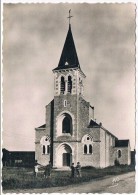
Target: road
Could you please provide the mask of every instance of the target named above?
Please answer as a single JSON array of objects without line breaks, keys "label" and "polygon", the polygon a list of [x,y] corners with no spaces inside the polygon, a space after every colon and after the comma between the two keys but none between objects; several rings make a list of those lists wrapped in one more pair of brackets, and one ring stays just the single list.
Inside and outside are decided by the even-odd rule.
[{"label": "road", "polygon": [[5,190],[4,193],[134,193],[135,191],[135,172],[130,172],[128,173],[123,174],[116,176],[108,176],[104,178],[96,180],[92,180],[92,181],[79,184],[72,185],[68,186],[60,187],[47,188],[39,189],[33,189],[27,190],[29,189],[23,190]]}]

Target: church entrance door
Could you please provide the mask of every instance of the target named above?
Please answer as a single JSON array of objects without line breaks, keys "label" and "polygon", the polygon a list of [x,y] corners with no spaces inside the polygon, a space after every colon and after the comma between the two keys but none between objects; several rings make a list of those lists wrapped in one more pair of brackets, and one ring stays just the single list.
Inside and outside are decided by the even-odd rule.
[{"label": "church entrance door", "polygon": [[63,153],[63,166],[70,166],[71,162],[70,164],[71,158],[71,154],[69,153]]},{"label": "church entrance door", "polygon": [[71,146],[65,143],[62,144],[61,143],[57,149],[56,156],[56,162],[55,166],[58,167],[67,167],[71,166],[72,160],[72,150]]}]

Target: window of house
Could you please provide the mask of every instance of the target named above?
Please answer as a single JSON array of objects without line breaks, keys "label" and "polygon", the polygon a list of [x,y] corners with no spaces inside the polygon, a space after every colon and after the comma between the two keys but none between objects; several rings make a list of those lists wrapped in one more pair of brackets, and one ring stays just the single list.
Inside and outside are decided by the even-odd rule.
[{"label": "window of house", "polygon": [[92,145],[89,145],[89,154],[92,154]]},{"label": "window of house", "polygon": [[85,144],[84,147],[84,154],[92,154],[92,145],[90,144]]},{"label": "window of house", "polygon": [[92,148],[93,142],[93,137],[92,139],[91,135],[85,134],[87,135],[84,135],[82,139],[83,147],[83,154],[93,154],[93,146]]},{"label": "window of house", "polygon": [[87,145],[84,145],[84,154],[87,154]]},{"label": "window of house", "polygon": [[43,145],[43,154],[45,154],[46,150],[45,149],[45,145]]},{"label": "window of house", "polygon": [[69,64],[66,60],[65,65],[69,65]]},{"label": "window of house", "polygon": [[51,153],[50,152],[50,145],[47,145],[47,154]]},{"label": "window of house", "polygon": [[51,153],[50,152],[50,137],[48,136],[43,136],[40,141],[40,142],[42,149],[42,153],[43,155]]},{"label": "window of house", "polygon": [[62,127],[62,133],[71,133],[71,126],[72,122],[70,117],[69,116],[65,116],[64,120],[63,118]]}]

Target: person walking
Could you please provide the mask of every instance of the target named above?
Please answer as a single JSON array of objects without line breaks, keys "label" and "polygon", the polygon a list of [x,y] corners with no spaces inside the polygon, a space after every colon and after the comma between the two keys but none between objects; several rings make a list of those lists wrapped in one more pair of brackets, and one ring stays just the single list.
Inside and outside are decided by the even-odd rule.
[{"label": "person walking", "polygon": [[77,177],[81,177],[81,167],[80,162],[77,162],[76,171]]},{"label": "person walking", "polygon": [[50,160],[49,163],[45,168],[44,175],[45,178],[49,178],[48,177],[50,178],[51,176],[52,166]]},{"label": "person walking", "polygon": [[74,164],[73,162],[70,168],[71,168],[71,177],[74,178],[75,176],[75,169]]}]

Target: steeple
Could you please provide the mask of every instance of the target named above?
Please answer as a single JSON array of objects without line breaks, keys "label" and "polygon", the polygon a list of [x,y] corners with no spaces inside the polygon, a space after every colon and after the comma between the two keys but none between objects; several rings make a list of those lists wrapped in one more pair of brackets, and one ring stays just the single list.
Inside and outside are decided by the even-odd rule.
[{"label": "steeple", "polygon": [[55,96],[69,95],[82,95],[83,97],[84,87],[84,80],[86,76],[85,75],[81,70],[78,58],[75,46],[72,33],[71,28],[70,20],[72,16],[70,14],[71,10],[69,10],[69,18],[68,16],[69,22],[69,27],[64,45],[59,62],[57,67],[53,70],[54,76],[54,92]]},{"label": "steeple", "polygon": [[64,69],[73,68],[78,68],[76,67],[80,68],[79,62],[75,46],[72,33],[71,28],[71,24],[69,24],[69,27],[66,39],[64,45],[61,56],[59,62],[58,67],[53,70],[57,70]]}]

